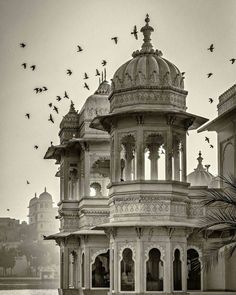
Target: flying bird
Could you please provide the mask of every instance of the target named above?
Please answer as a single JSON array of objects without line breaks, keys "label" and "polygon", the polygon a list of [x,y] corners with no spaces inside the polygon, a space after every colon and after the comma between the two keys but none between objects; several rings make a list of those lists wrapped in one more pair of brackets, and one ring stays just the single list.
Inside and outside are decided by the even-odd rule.
[{"label": "flying bird", "polygon": [[7,211],[10,211],[9,207],[8,209],[7,207]]},{"label": "flying bird", "polygon": [[76,51],[79,52],[83,51],[82,47],[78,45],[77,46],[78,50]]},{"label": "flying bird", "polygon": [[69,76],[72,75],[72,71],[69,69],[67,69],[67,73]]},{"label": "flying bird", "polygon": [[136,40],[138,39],[138,34],[136,33],[138,33],[136,25],[135,24],[133,31],[130,33],[133,34]]},{"label": "flying bird", "polygon": [[26,113],[25,118],[26,116],[29,120],[30,118],[30,113]]},{"label": "flying bird", "polygon": [[104,67],[107,63],[107,61],[106,60],[102,60],[102,64]]},{"label": "flying bird", "polygon": [[51,108],[52,107],[52,103],[50,103],[47,105]]},{"label": "flying bird", "polygon": [[56,100],[59,102],[62,98],[59,96],[57,96]]},{"label": "flying bird", "polygon": [[211,98],[209,98],[209,102],[212,104],[214,100]]},{"label": "flying bird", "polygon": [[184,76],[185,74],[185,72],[182,72],[181,75]]},{"label": "flying bird", "polygon": [[37,87],[38,88],[34,88],[34,90],[36,93],[36,95],[39,91],[39,88]]},{"label": "flying bird", "polygon": [[214,148],[215,147],[211,144],[210,143],[210,148]]},{"label": "flying bird", "polygon": [[43,91],[47,91],[49,89],[47,87],[43,86],[42,89]]},{"label": "flying bird", "polygon": [[34,71],[36,67],[36,65],[33,65],[29,68],[33,69],[31,70]]},{"label": "flying bird", "polygon": [[54,105],[53,110],[55,110],[55,111],[58,115],[59,112],[57,107],[55,106]]},{"label": "flying bird", "polygon": [[65,98],[69,99],[69,97],[66,91],[65,90],[64,97]]},{"label": "flying bird", "polygon": [[232,65],[233,64],[234,64],[236,60],[235,58],[231,58],[233,59],[230,59]]},{"label": "flying bird", "polygon": [[205,141],[209,143],[210,143],[210,139],[207,137],[205,137]]},{"label": "flying bird", "polygon": [[87,88],[89,91],[89,87],[87,83],[84,83],[84,88]]},{"label": "flying bird", "polygon": [[212,73],[208,73],[207,76],[207,78],[209,78],[214,74]]},{"label": "flying bird", "polygon": [[96,69],[96,75],[94,76],[100,76],[100,73],[98,69]]},{"label": "flying bird", "polygon": [[43,91],[42,87],[41,89],[40,87],[38,91],[41,93]]},{"label": "flying bird", "polygon": [[206,50],[210,50],[208,51],[213,52],[214,48],[214,45],[212,43],[209,48]]},{"label": "flying bird", "polygon": [[112,37],[111,40],[114,40],[115,44],[119,43],[118,42],[118,37]]},{"label": "flying bird", "polygon": [[27,63],[22,63],[23,68],[26,69],[27,65]]},{"label": "flying bird", "polygon": [[38,149],[39,146],[38,145],[34,145],[34,149]]},{"label": "flying bird", "polygon": [[27,180],[26,183],[29,184],[31,183]]},{"label": "flying bird", "polygon": [[26,45],[25,43],[20,43],[20,47],[24,48]]},{"label": "flying bird", "polygon": [[84,75],[84,79],[88,79],[89,77],[85,71]]},{"label": "flying bird", "polygon": [[50,115],[50,116],[48,120],[48,121],[52,121],[50,122],[54,123],[54,120],[51,114]]}]

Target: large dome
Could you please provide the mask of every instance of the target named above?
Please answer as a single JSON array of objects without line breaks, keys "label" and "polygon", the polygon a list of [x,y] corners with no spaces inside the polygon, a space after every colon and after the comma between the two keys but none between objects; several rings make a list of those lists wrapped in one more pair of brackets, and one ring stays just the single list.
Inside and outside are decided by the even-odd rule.
[{"label": "large dome", "polygon": [[52,197],[51,194],[50,194],[46,191],[46,187],[45,186],[45,191],[39,195],[39,200],[42,201],[52,201]]},{"label": "large dome", "polygon": [[[154,30],[149,24],[149,17],[148,14],[145,20],[146,24],[141,30],[144,36],[144,42],[141,49],[136,51],[132,54],[133,58],[121,66],[115,73],[112,80],[112,88],[113,92],[110,98],[111,102],[111,111],[124,104],[125,99],[126,101],[125,105],[132,105],[133,98],[122,98],[118,97],[120,93],[129,92],[133,92],[138,89],[140,96],[140,100],[143,104],[145,100],[148,100],[146,104],[165,105],[184,110],[186,110],[185,101],[185,97],[187,93],[184,89],[184,78],[180,71],[173,63],[162,57],[162,52],[158,50],[154,50],[150,38],[151,34]],[[148,90],[149,94],[141,93],[142,90]],[[160,95],[156,95],[158,91]]]}]

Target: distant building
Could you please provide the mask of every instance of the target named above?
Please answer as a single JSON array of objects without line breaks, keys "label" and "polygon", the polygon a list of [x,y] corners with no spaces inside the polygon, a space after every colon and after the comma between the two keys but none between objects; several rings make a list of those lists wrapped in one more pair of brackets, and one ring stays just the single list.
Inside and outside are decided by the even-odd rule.
[{"label": "distant building", "polygon": [[55,217],[56,217],[57,213],[57,207],[53,207],[53,203],[52,196],[47,192],[45,187],[45,191],[39,195],[39,197],[36,196],[31,199],[29,203],[29,214],[28,214],[31,237],[34,240],[43,240],[43,236],[52,233],[56,230],[58,230],[58,223]]},{"label": "distant building", "polygon": [[0,220],[0,244],[7,244],[11,243],[11,244],[15,242],[19,242],[24,239],[25,235],[26,235],[25,231],[27,230],[27,224],[24,222],[23,221],[20,225],[20,221],[9,217],[1,217]]}]

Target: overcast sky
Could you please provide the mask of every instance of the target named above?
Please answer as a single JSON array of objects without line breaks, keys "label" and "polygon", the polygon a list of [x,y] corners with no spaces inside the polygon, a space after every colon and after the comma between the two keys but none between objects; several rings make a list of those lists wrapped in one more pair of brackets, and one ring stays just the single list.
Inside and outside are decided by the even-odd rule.
[{"label": "overcast sky", "polygon": [[[55,144],[59,143],[58,133],[60,120],[68,111],[70,101],[64,98],[61,102],[56,102],[56,95],[63,95],[65,89],[79,111],[87,97],[95,91],[98,85],[98,80],[95,76],[95,68],[102,69],[101,60],[107,59],[107,75],[110,80],[116,69],[130,58],[133,51],[140,48],[142,43],[142,35],[137,42],[130,33],[135,24],[139,30],[143,26],[146,13],[150,14],[151,24],[155,31],[152,35],[152,45],[163,52],[163,56],[175,64],[182,72],[186,72],[185,88],[189,93],[187,99],[188,111],[212,119],[217,115],[218,96],[234,84],[236,79],[236,62],[233,66],[228,60],[236,56],[236,23],[235,18],[236,0],[128,0],[124,1],[104,0],[36,0],[0,0],[0,70],[1,84],[0,99],[1,103],[0,114],[1,145],[0,150],[0,216],[8,216],[26,221],[28,203],[35,193],[40,194],[45,186],[52,195],[56,204],[59,199],[59,180],[54,176],[58,168],[53,160],[44,160],[43,157],[51,140]],[[217,175],[217,151],[215,147],[212,151],[204,140],[206,133],[190,132],[188,139],[188,173],[197,166],[196,159],[200,149],[206,165],[210,163],[212,173]],[[83,75],[86,71],[90,77],[88,81],[90,91],[83,88]],[[46,86],[48,91],[35,95],[33,88]],[[59,108],[59,114],[53,113],[47,105],[51,102]],[[212,143],[216,146],[216,137],[214,133],[208,133]],[[211,54],[207,49],[212,42],[215,46],[215,51]],[[50,111],[55,119],[55,125],[48,122]],[[118,46],[111,40],[112,36],[118,36]],[[81,45],[84,49],[82,53],[77,53],[77,45]],[[70,77],[66,74],[66,69],[71,69],[73,73]],[[32,115],[30,121],[25,118],[27,111]],[[209,96],[215,99],[213,105],[208,102]],[[33,64],[37,65],[34,72],[28,67]],[[208,72],[214,73],[210,79],[205,78]],[[23,41],[27,45],[23,50],[19,45]],[[21,65],[24,62],[28,63],[25,71]],[[34,145],[39,145],[38,151],[34,149]],[[29,185],[25,184],[27,180],[31,181]]]}]

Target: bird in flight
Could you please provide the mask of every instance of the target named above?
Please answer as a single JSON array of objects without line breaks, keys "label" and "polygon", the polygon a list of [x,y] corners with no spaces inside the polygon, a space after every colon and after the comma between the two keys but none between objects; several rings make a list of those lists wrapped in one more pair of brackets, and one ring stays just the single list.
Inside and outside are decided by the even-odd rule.
[{"label": "bird in flight", "polygon": [[111,40],[114,40],[115,44],[119,43],[118,42],[118,37],[112,37]]},{"label": "bird in flight", "polygon": [[10,211],[9,207],[8,209],[7,207],[7,211]]},{"label": "bird in flight", "polygon": [[26,69],[27,65],[27,63],[22,63],[23,68]]},{"label": "bird in flight", "polygon": [[27,180],[26,183],[29,184],[31,183]]},{"label": "bird in flight", "polygon": [[136,40],[138,39],[138,34],[136,33],[138,33],[136,25],[135,25],[132,32],[130,33],[133,34]]},{"label": "bird in flight", "polygon": [[72,75],[72,71],[69,69],[67,69],[67,73],[69,76]]},{"label": "bird in flight", "polygon": [[50,122],[54,123],[54,120],[51,114],[50,115],[50,116],[48,120],[48,121],[52,121]]},{"label": "bird in flight", "polygon": [[25,43],[20,43],[20,47],[24,48],[26,45]]},{"label": "bird in flight", "polygon": [[34,91],[36,92],[36,95],[39,91],[39,88],[37,87],[35,89],[34,87]]},{"label": "bird in flight", "polygon": [[54,105],[53,110],[55,110],[55,111],[58,115],[59,112],[57,107],[55,106]]},{"label": "bird in flight", "polygon": [[76,51],[79,52],[83,51],[82,47],[78,45],[77,46],[78,50]]},{"label": "bird in flight", "polygon": [[208,73],[207,76],[207,78],[209,78],[214,74],[212,73]]},{"label": "bird in flight", "polygon": [[65,90],[64,97],[65,98],[69,99],[69,97],[66,91]]},{"label": "bird in flight", "polygon": [[26,113],[25,118],[26,116],[29,120],[30,118],[30,113]]},{"label": "bird in flight", "polygon": [[89,77],[85,71],[84,75],[84,79],[88,79]]},{"label": "bird in flight", "polygon": [[34,149],[38,149],[39,146],[38,145],[34,145]]},{"label": "bird in flight", "polygon": [[98,69],[96,69],[96,75],[94,76],[100,76],[100,73]]},{"label": "bird in flight", "polygon": [[52,107],[52,103],[50,103],[47,105],[51,108]]},{"label": "bird in flight", "polygon": [[34,71],[36,67],[36,65],[33,65],[29,68],[33,69],[31,70]]},{"label": "bird in flight", "polygon": [[89,91],[89,87],[87,83],[84,83],[84,88],[87,88]]},{"label": "bird in flight", "polygon": [[215,147],[211,144],[210,143],[210,148],[214,148]]},{"label": "bird in flight", "polygon": [[209,143],[210,143],[210,139],[207,137],[205,137],[205,141]]},{"label": "bird in flight", "polygon": [[182,72],[181,75],[184,76],[185,74],[185,72]]},{"label": "bird in flight", "polygon": [[59,96],[57,96],[56,100],[59,102],[62,98]]},{"label": "bird in flight", "polygon": [[234,64],[236,60],[235,58],[231,58],[233,59],[230,59],[232,65],[233,64]]},{"label": "bird in flight", "polygon": [[107,61],[106,60],[102,60],[102,64],[104,67],[107,63]]},{"label": "bird in flight", "polygon": [[47,91],[49,89],[47,87],[43,86],[42,89],[43,91]]},{"label": "bird in flight", "polygon": [[212,52],[214,51],[214,45],[212,43],[209,48],[206,50],[210,50],[208,51]]},{"label": "bird in flight", "polygon": [[211,98],[209,98],[209,102],[212,104],[214,100]]}]

